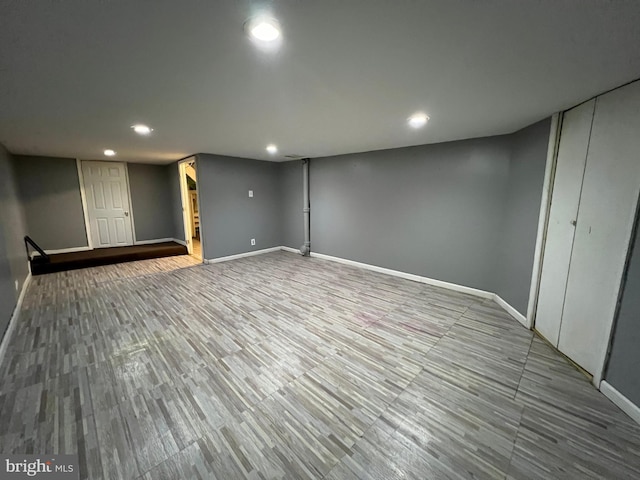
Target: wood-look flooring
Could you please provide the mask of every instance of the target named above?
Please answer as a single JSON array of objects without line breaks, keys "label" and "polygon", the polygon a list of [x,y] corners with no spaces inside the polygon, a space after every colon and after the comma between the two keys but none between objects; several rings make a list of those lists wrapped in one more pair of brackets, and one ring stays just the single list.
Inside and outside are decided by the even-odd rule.
[{"label": "wood-look flooring", "polygon": [[194,257],[184,256],[53,274],[34,278],[27,293],[19,321],[0,369],[0,453],[79,453],[81,478],[100,479],[405,479],[549,479],[640,478],[640,429],[559,355],[491,301],[313,258],[277,252],[213,265],[198,264]]},{"label": "wood-look flooring", "polygon": [[203,256],[202,251],[202,247],[200,238],[196,237],[192,237],[192,244],[193,248],[192,255],[199,260],[202,260]]}]

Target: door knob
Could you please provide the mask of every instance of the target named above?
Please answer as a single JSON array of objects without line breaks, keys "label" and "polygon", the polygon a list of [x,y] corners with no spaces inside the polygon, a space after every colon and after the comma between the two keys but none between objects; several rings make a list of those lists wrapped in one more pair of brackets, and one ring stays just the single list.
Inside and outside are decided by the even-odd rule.
[{"label": "door knob", "polygon": [[127,216],[129,215],[129,212],[124,212],[124,215]]},{"label": "door knob", "polygon": [[576,220],[572,220],[570,221],[571,225],[576,226],[577,222]]}]

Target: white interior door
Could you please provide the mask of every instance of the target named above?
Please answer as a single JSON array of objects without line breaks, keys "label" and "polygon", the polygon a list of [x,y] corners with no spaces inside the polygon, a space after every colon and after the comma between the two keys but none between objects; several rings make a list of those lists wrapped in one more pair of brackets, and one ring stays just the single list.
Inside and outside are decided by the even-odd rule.
[{"label": "white interior door", "polygon": [[535,329],[557,348],[558,343],[573,244],[580,197],[595,103],[595,99],[566,112],[564,116],[561,131],[547,232],[547,236],[544,253],[535,323]]},{"label": "white interior door", "polygon": [[92,161],[82,161],[82,169],[90,232],[94,248],[124,246],[133,244],[132,224],[129,208],[129,192],[124,163]]},{"label": "white interior door", "polygon": [[608,345],[633,225],[640,184],[640,81],[607,93],[597,99],[578,217],[558,348],[594,376],[594,380],[599,380]]}]

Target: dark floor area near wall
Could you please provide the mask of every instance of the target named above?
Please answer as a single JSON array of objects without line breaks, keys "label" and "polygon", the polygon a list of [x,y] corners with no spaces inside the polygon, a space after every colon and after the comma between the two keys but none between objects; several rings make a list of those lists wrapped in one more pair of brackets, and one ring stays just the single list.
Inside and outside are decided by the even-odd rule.
[{"label": "dark floor area near wall", "polygon": [[107,248],[101,248],[84,251],[49,255],[48,262],[42,257],[36,256],[30,261],[32,275],[39,275],[113,264],[142,260],[168,257],[187,254],[187,248],[183,245],[173,242],[163,242],[154,244]]},{"label": "dark floor area near wall", "polygon": [[79,453],[81,479],[335,479],[618,479],[640,478],[640,428],[588,382],[572,365],[492,301],[315,258],[278,252],[205,266],[189,255],[58,273],[34,278],[25,296],[20,319],[0,369],[0,453]]}]

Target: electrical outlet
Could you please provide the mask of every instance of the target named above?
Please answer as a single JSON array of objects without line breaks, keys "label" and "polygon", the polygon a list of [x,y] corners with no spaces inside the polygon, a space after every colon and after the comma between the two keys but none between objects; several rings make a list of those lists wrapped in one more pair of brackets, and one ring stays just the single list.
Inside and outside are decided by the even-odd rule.
[{"label": "electrical outlet", "polygon": [[254,194],[253,196],[253,190],[249,190],[248,192],[248,196],[251,198],[253,198]]},{"label": "electrical outlet", "polygon": [[18,280],[15,280],[15,289],[17,292],[19,288],[19,284]]},{"label": "electrical outlet", "polygon": [[256,241],[255,239],[251,239],[251,245],[254,246],[256,245]]}]

